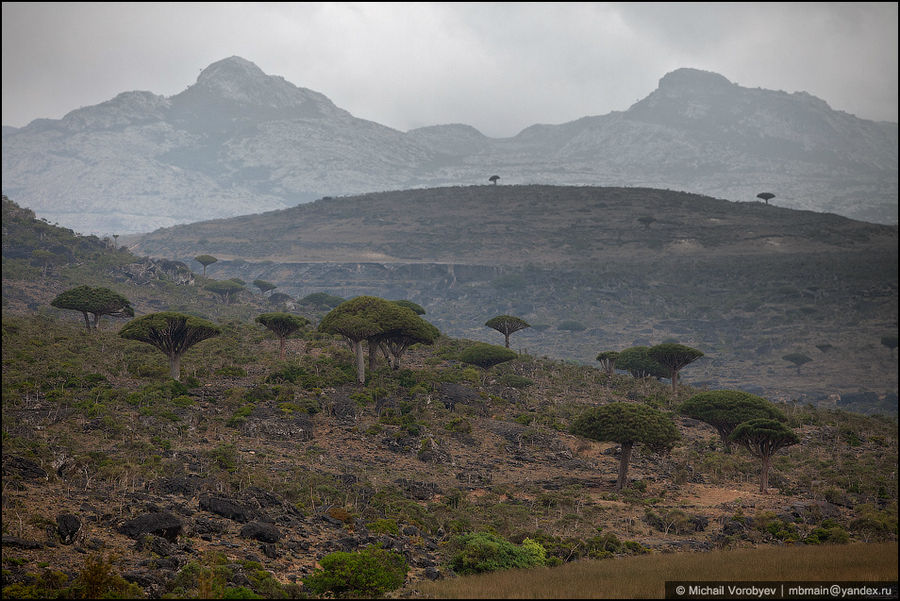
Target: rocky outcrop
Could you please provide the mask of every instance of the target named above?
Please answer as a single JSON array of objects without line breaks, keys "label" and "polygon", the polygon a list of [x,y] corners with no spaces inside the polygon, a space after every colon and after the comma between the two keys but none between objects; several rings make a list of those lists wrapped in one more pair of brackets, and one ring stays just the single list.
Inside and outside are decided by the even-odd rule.
[{"label": "rocky outcrop", "polygon": [[194,274],[187,265],[179,261],[144,258],[143,260],[116,268],[111,273],[112,277],[119,281],[130,281],[139,285],[143,285],[153,281],[163,280],[172,282],[179,285],[194,285]]}]

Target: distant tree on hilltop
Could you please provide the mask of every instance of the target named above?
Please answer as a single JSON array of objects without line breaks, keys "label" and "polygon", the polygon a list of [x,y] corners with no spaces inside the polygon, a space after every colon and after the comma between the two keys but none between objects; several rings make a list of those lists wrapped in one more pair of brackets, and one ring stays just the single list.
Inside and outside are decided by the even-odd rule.
[{"label": "distant tree on hilltop", "polygon": [[500,178],[501,177],[497,175],[493,175],[489,178],[488,178],[491,183],[495,185],[497,184],[497,182]]},{"label": "distant tree on hilltop", "polygon": [[774,198],[776,196],[773,194],[768,192],[764,192],[757,195],[757,198],[763,199],[768,206],[768,201]]},{"label": "distant tree on hilltop", "polygon": [[531,326],[526,321],[518,317],[507,315],[501,315],[489,319],[484,325],[496,330],[504,335],[505,339],[505,347],[509,349],[509,336],[515,332]]},{"label": "distant tree on hilltop", "polygon": [[277,285],[267,281],[259,279],[253,281],[253,285],[257,287],[263,295],[267,292],[276,289]]},{"label": "distant tree on hilltop", "polygon": [[216,257],[206,254],[195,257],[195,260],[199,262],[203,267],[203,276],[207,275],[206,274],[206,267],[209,265],[218,261]]}]

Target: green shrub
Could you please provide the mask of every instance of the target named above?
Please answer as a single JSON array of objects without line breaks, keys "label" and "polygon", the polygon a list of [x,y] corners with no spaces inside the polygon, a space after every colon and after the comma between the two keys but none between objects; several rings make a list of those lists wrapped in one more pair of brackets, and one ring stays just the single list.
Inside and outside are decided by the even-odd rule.
[{"label": "green shrub", "polygon": [[458,358],[463,362],[478,366],[486,369],[503,362],[509,361],[516,358],[517,354],[513,351],[504,347],[481,343],[476,343],[461,352]]},{"label": "green shrub", "polygon": [[850,538],[849,533],[840,526],[831,526],[826,528],[824,524],[813,529],[803,542],[807,544],[845,544],[849,542]]},{"label": "green shrub", "polygon": [[498,379],[502,385],[508,387],[521,389],[533,385],[534,381],[526,377],[515,374],[505,374]]},{"label": "green shrub", "polygon": [[452,432],[465,433],[470,433],[472,429],[471,423],[466,418],[455,416],[445,424],[444,428]]},{"label": "green shrub", "polygon": [[253,403],[244,405],[235,411],[231,418],[226,422],[226,426],[236,428],[240,427],[245,422],[247,417],[251,414],[255,407]]},{"label": "green shrub", "polygon": [[215,371],[216,376],[217,375],[228,377],[246,377],[247,373],[245,369],[241,367],[237,366],[227,366],[219,369]]},{"label": "green shrub", "polygon": [[126,580],[121,576],[113,572],[113,566],[103,557],[86,556],[84,563],[84,567],[75,580],[66,598],[81,598],[90,599],[109,598],[132,599],[144,597],[143,592],[139,586]]},{"label": "green shrub", "polygon": [[368,529],[372,532],[380,534],[388,534],[399,535],[399,527],[397,521],[392,519],[385,519],[377,519],[368,525]]},{"label": "green shrub", "polygon": [[543,546],[532,540],[527,547],[520,547],[496,535],[485,532],[476,532],[457,537],[454,541],[454,546],[458,549],[452,557],[449,564],[450,568],[458,574],[470,574],[517,568],[529,568],[544,564],[546,560],[546,552]]},{"label": "green shrub", "polygon": [[330,593],[337,597],[379,597],[402,586],[406,578],[408,567],[406,560],[399,553],[376,547],[371,547],[357,552],[336,552],[325,556],[319,562],[322,567],[303,580],[303,584],[314,594],[323,595]]}]

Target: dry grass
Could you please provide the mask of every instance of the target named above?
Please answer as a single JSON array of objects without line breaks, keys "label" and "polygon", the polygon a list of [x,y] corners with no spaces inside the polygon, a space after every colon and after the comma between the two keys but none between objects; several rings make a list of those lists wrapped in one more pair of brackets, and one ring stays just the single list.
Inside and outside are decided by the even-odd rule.
[{"label": "dry grass", "polygon": [[784,547],[766,547],[702,553],[684,553],[640,556],[611,560],[577,562],[558,567],[523,571],[515,570],[418,584],[416,595],[429,598],[530,598],[534,599],[601,598],[664,598],[665,581],[687,580],[746,581],[849,581],[857,582],[896,581],[898,577],[898,546],[896,542],[889,543]]}]

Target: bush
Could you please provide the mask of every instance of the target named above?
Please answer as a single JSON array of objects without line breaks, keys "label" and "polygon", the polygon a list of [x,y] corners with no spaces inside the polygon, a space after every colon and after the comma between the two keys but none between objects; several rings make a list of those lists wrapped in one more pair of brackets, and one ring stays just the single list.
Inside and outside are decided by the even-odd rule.
[{"label": "bush", "polygon": [[498,379],[503,386],[514,388],[525,388],[534,384],[534,381],[526,377],[515,374],[505,374]]},{"label": "bush", "polygon": [[368,524],[368,529],[372,532],[380,534],[388,534],[399,535],[399,526],[396,520],[391,519],[381,518],[382,519],[377,519]]},{"label": "bush", "polygon": [[529,568],[546,564],[546,551],[540,543],[530,539],[520,547],[494,534],[483,532],[465,534],[455,539],[454,543],[458,550],[451,558],[449,565],[452,570],[459,574],[470,574],[517,568]]},{"label": "bush", "polygon": [[486,369],[503,362],[509,361],[517,357],[516,353],[507,348],[489,344],[477,343],[467,348],[460,353],[459,359],[463,362],[478,366]]},{"label": "bush", "polygon": [[838,525],[827,526],[824,522],[823,525],[813,529],[803,542],[807,544],[844,544],[849,543],[850,537],[848,532]]},{"label": "bush", "polygon": [[327,555],[319,562],[322,567],[303,580],[303,584],[314,594],[319,595],[330,593],[337,597],[379,597],[402,586],[406,578],[408,565],[401,554],[376,547],[370,547],[358,552],[337,552]]}]

